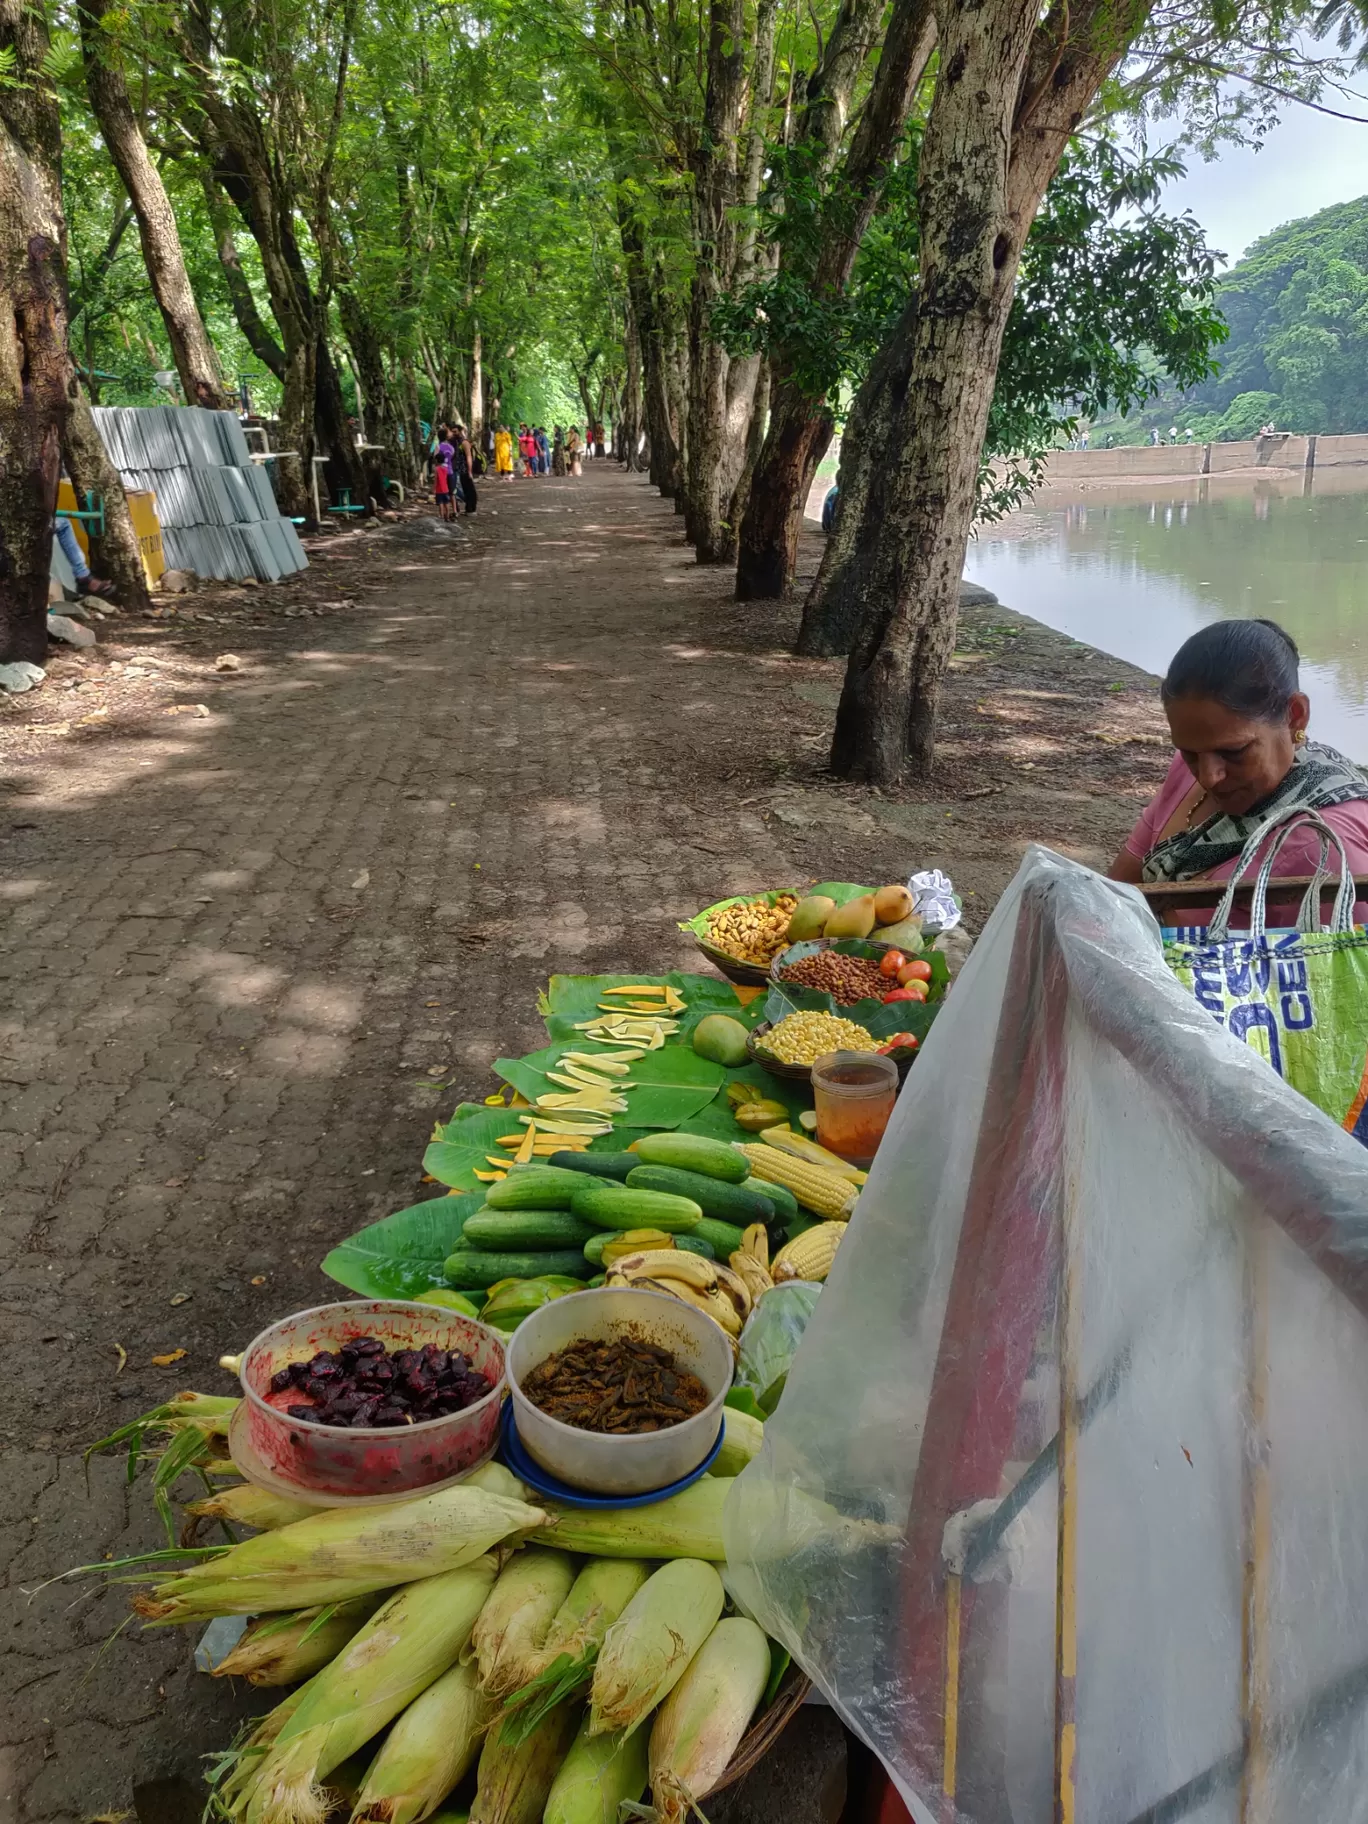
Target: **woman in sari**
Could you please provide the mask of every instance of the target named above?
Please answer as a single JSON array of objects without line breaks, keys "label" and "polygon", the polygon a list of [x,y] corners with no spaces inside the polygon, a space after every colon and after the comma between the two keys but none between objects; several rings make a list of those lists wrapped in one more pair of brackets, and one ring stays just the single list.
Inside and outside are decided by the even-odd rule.
[{"label": "woman in sari", "polygon": [[[1228,879],[1247,840],[1270,818],[1295,809],[1314,810],[1344,840],[1352,872],[1368,874],[1368,775],[1336,749],[1309,739],[1310,700],[1300,687],[1298,649],[1288,634],[1270,619],[1216,621],[1191,637],[1172,659],[1161,693],[1176,751],[1166,779],[1111,865],[1110,877],[1133,884]],[[1295,829],[1276,856],[1276,878],[1315,873],[1321,849],[1318,835],[1309,826]],[[1204,923],[1202,914],[1183,913],[1183,923]]]},{"label": "woman in sari", "polygon": [[513,479],[513,443],[512,436],[507,426],[501,423],[494,434],[494,462],[496,475],[502,478]]}]

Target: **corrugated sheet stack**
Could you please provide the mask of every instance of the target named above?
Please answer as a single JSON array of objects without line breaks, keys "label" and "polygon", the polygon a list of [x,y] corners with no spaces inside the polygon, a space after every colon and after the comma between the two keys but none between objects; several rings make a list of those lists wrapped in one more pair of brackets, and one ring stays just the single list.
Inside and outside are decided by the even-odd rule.
[{"label": "corrugated sheet stack", "polygon": [[102,439],[127,488],[151,490],[155,495],[167,564],[207,578],[236,581],[248,577],[274,582],[308,565],[293,524],[280,514],[265,466],[253,463],[241,426],[231,412],[165,405],[161,407],[99,407],[93,414]]}]

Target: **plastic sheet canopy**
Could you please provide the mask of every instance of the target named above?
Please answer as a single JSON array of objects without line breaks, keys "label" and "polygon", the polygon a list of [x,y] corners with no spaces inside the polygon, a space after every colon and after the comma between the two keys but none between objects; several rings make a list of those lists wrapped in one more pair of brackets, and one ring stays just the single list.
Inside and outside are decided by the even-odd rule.
[{"label": "plastic sheet canopy", "polygon": [[1046,851],[1033,848],[989,923],[916,1064],[757,1456],[728,1500],[726,1539],[733,1592],[798,1659],[842,1717],[878,1753],[918,1821],[1255,1824],[1347,1824],[1368,1812],[1368,1153],[1212,1020],[1167,971],[1155,923],[1134,894]]}]

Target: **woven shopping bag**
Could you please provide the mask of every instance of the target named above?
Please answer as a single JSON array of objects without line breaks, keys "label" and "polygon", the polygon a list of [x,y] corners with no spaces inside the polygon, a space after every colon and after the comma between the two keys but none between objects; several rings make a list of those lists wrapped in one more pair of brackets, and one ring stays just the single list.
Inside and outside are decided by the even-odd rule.
[{"label": "woven shopping bag", "polygon": [[[1259,1052],[1279,1075],[1363,1143],[1368,1146],[1368,928],[1353,926],[1355,887],[1345,847],[1339,835],[1314,811],[1292,809],[1269,820],[1247,840],[1221,904],[1201,940],[1178,938],[1165,943],[1165,957],[1178,978],[1218,1022]],[[1321,837],[1318,865],[1292,930],[1266,929],[1267,893],[1277,855],[1293,829],[1310,824]],[[1229,932],[1236,884],[1252,865],[1259,848],[1275,828],[1279,831],[1256,875],[1248,932]],[[1340,881],[1328,926],[1319,926],[1321,887],[1329,877],[1327,862],[1331,846],[1339,853]]]}]

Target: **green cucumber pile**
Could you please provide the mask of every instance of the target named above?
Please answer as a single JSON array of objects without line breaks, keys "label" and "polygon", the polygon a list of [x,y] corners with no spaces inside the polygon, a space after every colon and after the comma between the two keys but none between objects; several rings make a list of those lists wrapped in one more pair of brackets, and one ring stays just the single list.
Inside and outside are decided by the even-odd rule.
[{"label": "green cucumber pile", "polygon": [[638,1242],[644,1247],[668,1246],[724,1262],[742,1246],[744,1227],[761,1222],[776,1236],[800,1215],[797,1203],[784,1187],[751,1177],[747,1157],[723,1141],[677,1132],[661,1132],[642,1137],[629,1152],[556,1153],[549,1162],[514,1166],[502,1180],[489,1186],[483,1206],[465,1220],[458,1248],[444,1261],[447,1286],[478,1308],[482,1320],[507,1332],[551,1298],[604,1283],[603,1251],[611,1244]]}]

